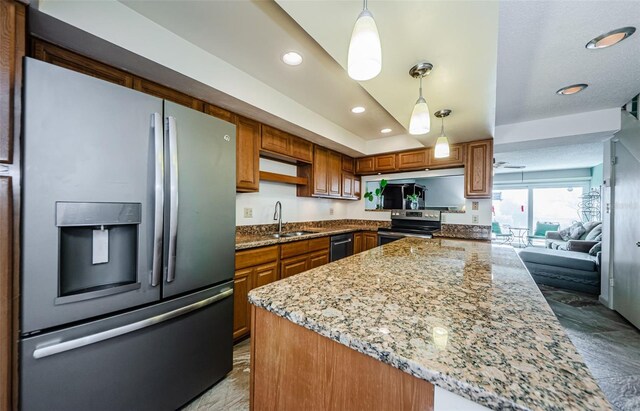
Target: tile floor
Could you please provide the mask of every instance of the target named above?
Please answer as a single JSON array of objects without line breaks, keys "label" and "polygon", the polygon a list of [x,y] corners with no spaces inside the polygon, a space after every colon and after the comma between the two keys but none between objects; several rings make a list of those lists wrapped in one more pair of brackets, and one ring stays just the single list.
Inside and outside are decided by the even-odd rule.
[{"label": "tile floor", "polygon": [[[633,410],[640,410],[640,332],[617,313],[601,305],[595,297],[585,294],[541,286],[542,292],[562,325],[585,361],[592,374],[597,380],[603,391],[616,410],[622,411]],[[216,411],[221,410],[244,411],[249,409],[249,340],[245,340],[234,347],[233,371],[222,381],[183,408],[183,411]]]},{"label": "tile floor", "polygon": [[608,309],[599,303],[597,297],[585,294],[541,286],[541,291],[593,375],[598,382],[605,395],[616,410],[640,410],[640,331],[614,311]]}]

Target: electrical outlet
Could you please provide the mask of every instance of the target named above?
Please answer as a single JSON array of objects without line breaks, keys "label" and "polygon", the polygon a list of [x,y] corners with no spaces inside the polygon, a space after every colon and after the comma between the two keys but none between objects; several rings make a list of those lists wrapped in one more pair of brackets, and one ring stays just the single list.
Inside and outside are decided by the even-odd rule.
[{"label": "electrical outlet", "polygon": [[472,222],[473,224],[477,224],[479,223],[479,219],[478,215],[472,215]]},{"label": "electrical outlet", "polygon": [[329,209],[329,214],[332,215],[334,215],[334,209],[332,208]]},{"label": "electrical outlet", "polygon": [[474,211],[478,211],[479,207],[479,202],[477,201],[472,201],[472,210]]},{"label": "electrical outlet", "polygon": [[252,218],[253,216],[253,209],[251,208],[244,208],[244,218]]}]

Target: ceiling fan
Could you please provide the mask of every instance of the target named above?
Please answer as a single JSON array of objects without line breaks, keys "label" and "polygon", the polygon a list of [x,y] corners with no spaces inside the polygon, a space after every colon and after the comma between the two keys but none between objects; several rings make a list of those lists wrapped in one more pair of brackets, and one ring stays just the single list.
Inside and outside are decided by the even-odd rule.
[{"label": "ceiling fan", "polygon": [[523,169],[527,166],[523,165],[512,165],[507,162],[503,161],[497,161],[493,158],[493,167],[496,169]]}]

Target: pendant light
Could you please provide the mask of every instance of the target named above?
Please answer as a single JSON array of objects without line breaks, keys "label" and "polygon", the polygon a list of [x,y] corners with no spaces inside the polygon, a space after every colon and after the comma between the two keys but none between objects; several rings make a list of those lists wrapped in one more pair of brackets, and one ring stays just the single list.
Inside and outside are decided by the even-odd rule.
[{"label": "pendant light", "polygon": [[409,126],[409,133],[413,135],[419,135],[428,133],[430,130],[430,115],[428,106],[422,94],[422,79],[424,76],[429,74],[433,67],[432,64],[425,62],[421,62],[410,69],[409,74],[414,78],[419,78],[420,80],[419,97],[413,109]]},{"label": "pendant light", "polygon": [[451,110],[447,109],[443,109],[434,113],[434,115],[442,120],[441,129],[441,135],[437,138],[434,153],[434,158],[446,158],[450,156],[450,148],[448,139],[445,134],[444,129],[444,118],[451,114]]},{"label": "pendant light", "polygon": [[371,79],[377,76],[381,70],[382,59],[380,39],[375,21],[372,14],[367,8],[367,0],[364,0],[363,10],[359,15],[354,26],[349,46],[348,55],[348,73],[351,78],[358,81],[363,81]]}]

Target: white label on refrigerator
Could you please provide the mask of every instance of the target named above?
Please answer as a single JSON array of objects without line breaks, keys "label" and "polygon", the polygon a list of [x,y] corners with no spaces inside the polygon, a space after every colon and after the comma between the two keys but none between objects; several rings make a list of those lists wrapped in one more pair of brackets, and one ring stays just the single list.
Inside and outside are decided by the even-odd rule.
[{"label": "white label on refrigerator", "polygon": [[92,257],[92,264],[97,264],[108,263],[109,249],[109,231],[104,229],[99,230],[93,230]]}]

